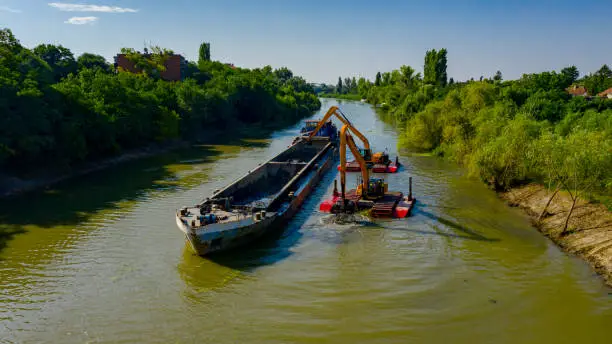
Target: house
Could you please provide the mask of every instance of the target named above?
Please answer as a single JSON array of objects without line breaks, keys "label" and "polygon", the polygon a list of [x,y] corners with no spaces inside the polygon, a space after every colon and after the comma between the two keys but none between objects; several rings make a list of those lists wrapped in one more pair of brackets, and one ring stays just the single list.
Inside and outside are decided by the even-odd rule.
[{"label": "house", "polygon": [[606,90],[597,94],[598,98],[599,97],[605,98],[612,99],[612,88],[610,88]]},{"label": "house", "polygon": [[569,87],[566,90],[570,95],[575,96],[581,96],[586,97],[588,96],[588,92],[584,86],[577,85],[573,85]]},{"label": "house", "polygon": [[[182,55],[174,54],[168,57],[164,64],[166,69],[166,70],[160,73],[161,79],[168,81],[179,81],[184,79],[187,66],[187,61]],[[125,54],[119,54],[115,56],[115,69],[120,67],[124,70],[133,73],[139,73],[142,71],[137,67],[135,66],[133,62],[129,60]],[[146,58],[152,54],[142,54]]]}]

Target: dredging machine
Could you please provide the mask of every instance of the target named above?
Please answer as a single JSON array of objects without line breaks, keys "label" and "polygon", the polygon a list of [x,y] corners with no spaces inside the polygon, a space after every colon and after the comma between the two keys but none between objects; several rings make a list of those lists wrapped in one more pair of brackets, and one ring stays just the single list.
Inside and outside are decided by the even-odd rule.
[{"label": "dredging machine", "polygon": [[[310,123],[312,129],[307,131],[302,131],[311,138],[321,134],[328,135],[326,130],[330,117],[335,116],[339,120],[353,133],[360,139],[363,144],[364,148],[359,150],[359,155],[361,155],[367,167],[375,173],[396,173],[401,165],[398,158],[391,160],[387,152],[372,152],[368,139],[357,129],[337,106],[332,106],[321,120],[314,127],[314,123]],[[362,166],[355,160],[344,163],[345,172],[358,172],[362,170]],[[338,166],[338,171],[342,167]]]},{"label": "dredging machine", "polygon": [[[383,178],[370,177],[367,162],[363,157],[352,136],[348,131],[352,126],[345,124],[341,129],[339,134],[340,138],[340,183],[341,191],[339,192],[337,188],[337,182],[334,180],[334,190],[331,198],[324,201],[320,205],[320,211],[327,212],[334,214],[349,213],[353,213],[366,210],[373,217],[402,218],[409,216],[416,201],[412,194],[412,177],[409,178],[409,194],[406,196],[401,192],[388,191],[388,185]],[[358,180],[358,184],[356,189],[346,191],[346,147],[348,146],[360,168],[361,176]]]}]

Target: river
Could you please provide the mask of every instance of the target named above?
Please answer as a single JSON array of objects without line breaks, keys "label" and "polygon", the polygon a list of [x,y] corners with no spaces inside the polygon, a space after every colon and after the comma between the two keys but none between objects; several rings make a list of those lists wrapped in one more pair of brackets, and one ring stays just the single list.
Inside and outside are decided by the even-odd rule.
[{"label": "river", "polygon": [[[173,220],[176,208],[195,203],[290,144],[300,125],[257,138],[236,139],[132,162],[57,185],[50,189],[0,201],[0,342],[115,343],[317,343],[321,342],[340,343],[533,343],[608,342],[612,325],[612,291],[579,259],[566,255],[530,225],[528,218],[518,209],[508,207],[480,182],[466,177],[463,170],[435,157],[399,155],[407,167],[399,173],[386,176],[391,189],[406,191],[408,176],[414,177],[414,195],[419,200],[412,217],[404,220],[384,220],[363,224],[329,224],[328,216],[318,213],[318,203],[332,191],[336,171],[330,173],[285,230],[247,249],[214,261],[192,255]],[[387,148],[395,158],[398,129],[381,121],[368,104],[341,101],[339,106],[366,135],[376,150]],[[338,102],[324,99],[322,113]]]}]

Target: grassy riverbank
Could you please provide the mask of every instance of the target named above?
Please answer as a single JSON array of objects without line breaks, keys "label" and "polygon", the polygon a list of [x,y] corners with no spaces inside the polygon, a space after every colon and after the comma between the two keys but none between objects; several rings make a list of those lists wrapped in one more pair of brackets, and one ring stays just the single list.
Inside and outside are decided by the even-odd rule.
[{"label": "grassy riverbank", "polygon": [[589,263],[595,271],[602,275],[608,285],[612,286],[612,214],[603,204],[590,203],[581,199],[574,207],[574,214],[569,223],[570,231],[563,231],[568,212],[572,206],[572,197],[566,192],[560,192],[555,195],[551,202],[547,205],[554,191],[549,190],[539,184],[524,185],[499,194],[512,206],[517,206],[526,211],[532,218],[534,224],[538,230],[548,237],[567,252],[577,255]]}]

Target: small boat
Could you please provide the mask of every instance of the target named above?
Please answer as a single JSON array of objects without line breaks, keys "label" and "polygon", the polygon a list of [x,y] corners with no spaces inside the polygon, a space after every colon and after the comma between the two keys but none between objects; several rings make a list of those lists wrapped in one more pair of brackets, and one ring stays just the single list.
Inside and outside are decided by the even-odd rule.
[{"label": "small boat", "polygon": [[[299,136],[287,149],[248,173],[223,189],[214,192],[211,197],[194,206],[180,208],[176,214],[176,223],[185,236],[194,252],[199,255],[206,255],[235,248],[249,243],[278,227],[294,215],[319,181],[335,162],[338,158],[337,141],[330,136],[317,136],[310,138],[306,136]],[[333,130],[334,138],[337,134],[337,130]]]}]

